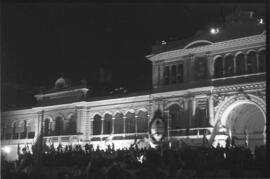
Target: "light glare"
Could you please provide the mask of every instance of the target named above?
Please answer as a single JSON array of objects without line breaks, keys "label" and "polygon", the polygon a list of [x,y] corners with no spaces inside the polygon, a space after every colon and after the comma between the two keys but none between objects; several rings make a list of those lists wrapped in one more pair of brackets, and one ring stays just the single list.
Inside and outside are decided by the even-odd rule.
[{"label": "light glare", "polygon": [[259,19],[259,24],[264,24],[264,22],[262,18]]},{"label": "light glare", "polygon": [[211,34],[215,34],[219,33],[219,28],[211,28],[210,31]]},{"label": "light glare", "polygon": [[7,146],[6,146],[2,148],[3,151],[8,154],[11,152],[11,148]]}]

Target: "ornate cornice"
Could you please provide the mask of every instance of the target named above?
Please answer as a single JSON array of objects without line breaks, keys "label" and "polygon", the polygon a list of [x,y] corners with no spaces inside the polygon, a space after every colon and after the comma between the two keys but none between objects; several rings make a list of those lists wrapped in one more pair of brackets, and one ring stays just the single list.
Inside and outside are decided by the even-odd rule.
[{"label": "ornate cornice", "polygon": [[259,82],[255,83],[251,83],[239,84],[224,86],[219,87],[215,87],[212,92],[213,93],[220,93],[235,92],[241,89],[244,90],[248,90],[265,89],[266,87],[266,82]]}]

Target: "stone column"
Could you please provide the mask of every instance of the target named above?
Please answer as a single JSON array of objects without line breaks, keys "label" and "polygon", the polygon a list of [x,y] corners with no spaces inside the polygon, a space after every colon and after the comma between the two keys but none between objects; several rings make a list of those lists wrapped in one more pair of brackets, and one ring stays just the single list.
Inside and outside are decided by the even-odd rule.
[{"label": "stone column", "polygon": [[44,118],[44,111],[41,111],[37,113],[37,120],[35,120],[35,138],[34,136],[35,140],[36,140],[41,133],[42,122],[42,118]]},{"label": "stone column", "polygon": [[208,104],[209,112],[209,124],[214,127],[215,123],[214,125],[214,108],[213,97],[211,94],[208,99],[209,100]]},{"label": "stone column", "polygon": [[89,129],[90,133],[89,131],[90,137],[93,135],[93,122],[94,118],[92,117],[90,118],[89,119]]},{"label": "stone column", "polygon": [[226,65],[225,61],[225,57],[224,56],[220,58],[222,58],[222,68],[223,66],[222,71],[222,77],[225,77],[226,75],[226,69],[225,65]]},{"label": "stone column", "polygon": [[147,120],[147,130],[148,132],[150,122],[153,117],[154,111],[153,102],[154,101],[150,100],[148,105]]},{"label": "stone column", "polygon": [[184,117],[186,128],[186,130],[189,130],[190,125],[189,116],[189,100],[186,96],[186,98],[184,98]]},{"label": "stone column", "polygon": [[115,127],[115,118],[116,117],[112,116],[112,130],[111,134],[114,134],[115,130],[114,125]]},{"label": "stone column", "polygon": [[237,69],[236,65],[237,67],[236,60],[236,56],[234,54],[233,59],[234,65],[234,69],[233,73],[235,76],[236,72],[236,67]]},{"label": "stone column", "polygon": [[[28,139],[28,133],[31,131],[28,131],[28,127],[30,124],[30,120],[27,120],[26,123],[26,132],[25,130],[26,135],[25,138]],[[43,127],[44,121],[46,119],[43,119],[43,123],[41,127]],[[43,128],[43,132],[44,134],[44,130]]]},{"label": "stone column", "polygon": [[85,107],[82,111],[82,122],[81,120],[82,126],[82,132],[84,135],[84,140],[87,140],[87,142],[90,138],[90,126],[89,113],[87,109]]},{"label": "stone column", "polygon": [[256,72],[259,72],[260,68],[259,70],[259,53],[258,52],[254,52],[256,53],[256,66],[257,64]]},{"label": "stone column", "polygon": [[123,132],[125,135],[126,131],[126,118],[127,118],[125,114],[123,117]]},{"label": "stone column", "polygon": [[81,108],[77,109],[77,131],[78,133],[82,133],[83,135],[83,139],[85,140],[89,140],[90,130],[89,131],[90,127],[89,128],[90,124],[90,120],[88,118],[88,111],[86,107],[79,107]]},{"label": "stone column", "polygon": [[188,112],[189,110],[188,115],[188,122],[189,120],[188,124],[189,128],[193,126],[194,112],[195,109],[194,108],[195,104],[196,106],[195,98],[193,97],[189,97],[188,100]]},{"label": "stone column", "polygon": [[138,116],[136,113],[134,117],[135,121],[135,132],[137,135],[138,127],[137,120]]},{"label": "stone column", "polygon": [[247,74],[247,69],[248,71],[247,66],[247,54],[244,54],[244,74]]},{"label": "stone column", "polygon": [[102,116],[101,119],[101,135],[103,135],[104,131],[104,116]]},{"label": "stone column", "polygon": [[76,123],[76,133],[82,132],[81,131],[81,108],[77,107],[76,108],[76,114],[77,118]]},{"label": "stone column", "polygon": [[210,78],[210,79],[214,77],[214,69],[215,71],[214,66],[214,61],[213,56],[208,55],[207,57],[208,63],[208,78]]}]

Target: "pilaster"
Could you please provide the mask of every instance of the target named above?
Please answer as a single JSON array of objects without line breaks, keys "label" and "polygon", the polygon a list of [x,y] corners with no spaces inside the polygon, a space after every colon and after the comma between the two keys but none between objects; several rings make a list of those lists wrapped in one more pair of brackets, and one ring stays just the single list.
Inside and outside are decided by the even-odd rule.
[{"label": "pilaster", "polygon": [[93,134],[93,122],[94,118],[92,116],[89,120],[89,135],[92,136]]},{"label": "pilaster", "polygon": [[244,74],[248,73],[247,72],[247,55],[248,54],[244,53]]},{"label": "pilaster", "polygon": [[159,66],[159,70],[160,68],[159,73],[160,73],[159,76],[159,86],[163,86],[164,84],[164,63],[160,63]]},{"label": "pilaster", "polygon": [[188,129],[190,128],[190,121],[189,112],[190,114],[189,110],[190,112],[189,107],[189,98],[184,98],[184,108],[185,114],[184,112],[185,115],[184,117],[185,121],[187,130]]},{"label": "pilaster", "polygon": [[208,103],[209,107],[208,105],[209,111],[209,122],[211,126],[214,126],[214,108],[213,97],[211,94],[208,99],[210,101]]},{"label": "pilaster", "polygon": [[207,62],[208,66],[208,78],[213,78],[214,76],[214,59],[212,58],[215,58],[211,55],[207,55],[207,59],[208,63]]},{"label": "pilaster", "polygon": [[125,114],[123,117],[123,132],[125,135],[126,131],[126,118],[127,118]]},{"label": "pilaster", "polygon": [[103,136],[104,130],[104,116],[102,116],[101,119],[101,133]]},{"label": "pilaster", "polygon": [[135,132],[136,134],[138,130],[137,121],[138,115],[136,113],[134,117],[135,121]]},{"label": "pilaster", "polygon": [[155,63],[152,63],[152,79],[153,83],[152,81],[153,85],[153,88],[157,88],[158,86],[158,67],[157,63],[153,62]]},{"label": "pilaster", "polygon": [[77,109],[77,133],[82,133],[85,139],[85,140],[89,140],[90,132],[90,120],[88,120],[88,115],[89,117],[88,113],[89,113],[86,107],[80,107],[78,108]]},{"label": "pilaster", "polygon": [[35,138],[36,140],[41,133],[42,125],[42,119],[44,116],[44,111],[39,111],[37,114],[37,120],[35,120]]}]

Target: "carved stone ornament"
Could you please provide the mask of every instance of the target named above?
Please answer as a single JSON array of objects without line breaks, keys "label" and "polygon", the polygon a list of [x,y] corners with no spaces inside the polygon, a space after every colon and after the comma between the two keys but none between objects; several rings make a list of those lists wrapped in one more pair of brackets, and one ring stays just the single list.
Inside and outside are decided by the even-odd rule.
[{"label": "carved stone ornament", "polygon": [[216,111],[222,102],[228,98],[227,96],[219,94],[215,94],[214,96],[213,94],[213,99],[214,109],[215,113]]}]

